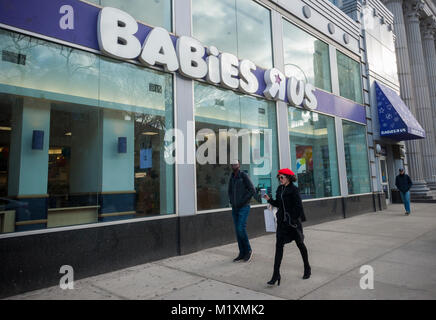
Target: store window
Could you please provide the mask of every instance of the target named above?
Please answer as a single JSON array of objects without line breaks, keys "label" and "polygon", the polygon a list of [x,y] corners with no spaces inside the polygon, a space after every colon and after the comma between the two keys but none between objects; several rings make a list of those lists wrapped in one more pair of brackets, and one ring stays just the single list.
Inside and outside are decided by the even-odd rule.
[{"label": "store window", "polygon": [[206,46],[215,46],[222,52],[232,53],[241,59],[248,59],[252,61],[260,67],[267,69],[273,67],[271,29],[271,14],[269,10],[252,0],[192,0],[192,9],[193,36]]},{"label": "store window", "polygon": [[386,24],[381,24],[379,18],[375,16],[366,9],[364,12],[366,47],[367,45],[368,65],[372,72],[373,71],[394,83],[398,83],[397,61],[395,45],[393,33],[388,28]]},{"label": "store window", "polygon": [[341,96],[361,104],[363,103],[362,92],[362,87],[360,67],[360,63],[345,55],[339,51],[337,51],[337,60],[339,80],[340,94]]},{"label": "store window", "polygon": [[346,166],[347,175],[348,191],[349,194],[359,194],[371,192],[370,186],[368,156],[366,138],[366,126],[343,120],[343,128],[344,142]]},{"label": "store window", "polygon": [[290,107],[288,119],[289,123],[289,130],[291,149],[291,162],[292,170],[296,173],[298,186],[303,199],[330,197],[340,195],[335,127],[335,118],[312,112]]},{"label": "store window", "polygon": [[0,206],[1,232],[10,232],[150,216],[174,213],[174,167],[164,160],[164,135],[166,130],[173,127],[173,87],[171,75],[116,61],[89,53],[14,33],[0,30],[0,191],[2,199]]},{"label": "store window", "polygon": [[287,77],[295,77],[299,80],[314,84],[318,88],[331,92],[331,80],[329,54],[329,48],[328,44],[312,36],[298,27],[284,19],[283,22],[283,42],[284,54],[285,72]]},{"label": "store window", "polygon": [[[197,189],[197,211],[225,208],[229,208],[228,184],[231,173],[230,161],[236,158],[241,162],[241,170],[246,172],[250,177],[257,191],[257,198],[260,194],[260,189],[265,189],[269,193],[275,193],[278,183],[276,176],[278,168],[278,157],[277,134],[275,104],[265,100],[238,94],[232,91],[219,89],[215,87],[195,82],[194,92],[195,102],[195,120],[197,155],[196,173]],[[215,153],[212,149],[203,152],[202,146],[207,142],[216,145]],[[202,162],[199,156],[205,154],[210,157],[207,162]],[[251,205],[265,203],[259,198],[252,200]]]},{"label": "store window", "polygon": [[171,32],[172,30],[172,0],[102,0],[85,0],[100,5],[103,7],[112,7],[117,8],[132,15],[138,21],[149,25],[153,27],[162,27]]}]

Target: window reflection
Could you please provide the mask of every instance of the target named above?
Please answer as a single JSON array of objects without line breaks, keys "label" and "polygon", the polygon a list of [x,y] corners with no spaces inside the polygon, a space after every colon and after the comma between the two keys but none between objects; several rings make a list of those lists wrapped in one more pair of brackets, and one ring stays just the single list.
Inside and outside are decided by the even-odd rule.
[{"label": "window reflection", "polygon": [[[78,97],[92,99],[98,99],[98,57],[92,54],[61,46],[37,39],[18,34],[0,30],[0,46],[2,53],[6,51],[14,54],[23,56],[25,60],[24,64],[17,63],[13,61],[2,59],[0,77],[0,85],[6,90],[19,91],[17,88],[23,87],[31,90],[33,96],[52,98],[61,94],[68,94],[74,101],[74,97]],[[51,92],[48,96],[46,92]]]},{"label": "window reflection", "polygon": [[0,50],[2,58],[0,62],[0,233],[37,229],[174,213],[174,167],[165,163],[164,156],[164,135],[166,130],[173,127],[173,107],[172,76],[88,53],[20,35],[12,32],[0,31]]},{"label": "window reflection", "polygon": [[336,196],[340,196],[340,190],[338,174],[337,149],[336,145],[335,122],[334,118],[312,112],[290,107],[289,110],[289,131],[291,147],[291,163],[292,169],[296,174],[298,179],[297,181],[302,198],[318,198]]},{"label": "window reflection", "polygon": [[[237,158],[241,161],[241,170],[246,171],[260,195],[260,189],[266,189],[268,193],[275,192],[278,183],[275,177],[278,169],[278,158],[277,135],[275,104],[267,101],[237,94],[231,91],[218,89],[212,86],[196,83],[194,88],[195,106],[195,125],[197,134],[201,129],[210,129],[214,133],[205,139],[215,139],[217,148],[215,164],[197,164],[196,168],[197,186],[197,210],[204,210],[224,208],[229,207],[228,190],[228,184],[231,173],[230,161],[231,157],[230,140],[237,136],[229,130],[233,129],[239,134]],[[221,137],[221,141],[225,146],[226,153],[225,164],[220,164],[219,153],[221,152],[219,130],[225,130],[229,133]],[[271,154],[271,163],[267,162],[255,164],[253,160],[265,157],[269,158],[265,152]],[[244,165],[243,146],[248,147],[250,159]],[[269,149],[264,147],[269,144],[267,129],[271,129],[272,135],[271,145]],[[259,137],[258,141],[253,141],[253,133]],[[197,148],[205,142],[197,140]],[[251,204],[260,204],[256,200],[252,199]],[[246,139],[250,139],[248,144],[243,144]],[[244,134],[243,128],[248,130],[248,134]],[[263,172],[259,169],[268,168]]]},{"label": "window reflection", "polygon": [[395,47],[391,45],[394,42],[391,34],[391,41],[381,42],[385,40],[380,40],[380,36],[378,39],[374,36],[370,34],[374,30],[369,30],[366,35],[366,40],[368,56],[368,63],[371,70],[384,77],[396,83],[398,82],[398,76],[397,71]]},{"label": "window reflection", "polygon": [[193,36],[200,41],[206,46],[216,46],[220,51],[232,53],[241,59],[248,59],[252,61],[257,65],[264,68],[271,68],[273,64],[272,59],[271,24],[270,11],[252,0],[223,0],[219,1],[211,0],[192,0],[192,9]]},{"label": "window reflection", "polygon": [[343,127],[344,143],[346,164],[348,188],[348,194],[358,194],[371,192],[369,176],[369,169],[366,138],[366,126],[357,124],[343,120]]},{"label": "window reflection", "polygon": [[285,73],[287,77],[295,77],[300,80],[313,84],[318,88],[331,92],[331,80],[329,54],[329,46],[291,23],[283,19],[283,41],[284,51]]},{"label": "window reflection", "polygon": [[162,27],[171,32],[172,30],[172,0],[101,0],[86,0],[87,2],[91,2],[104,7],[112,7],[117,8],[128,13],[138,21],[154,27]]},{"label": "window reflection", "polygon": [[340,94],[341,96],[349,99],[361,104],[363,101],[362,97],[362,89],[360,67],[360,63],[354,60],[349,57],[338,51],[337,52],[337,59],[339,79]]}]

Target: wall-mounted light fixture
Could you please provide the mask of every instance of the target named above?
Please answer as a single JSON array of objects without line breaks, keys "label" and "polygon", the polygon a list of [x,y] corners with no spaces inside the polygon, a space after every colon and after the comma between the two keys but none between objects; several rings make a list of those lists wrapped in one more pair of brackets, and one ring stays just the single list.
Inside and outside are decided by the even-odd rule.
[{"label": "wall-mounted light fixture", "polygon": [[35,150],[43,150],[44,146],[44,131],[40,130],[33,130],[32,143],[32,149]]},{"label": "wall-mounted light fixture", "polygon": [[118,137],[118,153],[127,153],[127,137]]},{"label": "wall-mounted light fixture", "polygon": [[406,152],[403,146],[400,146],[400,158],[403,159],[406,157]]},{"label": "wall-mounted light fixture", "polygon": [[378,155],[381,153],[382,149],[380,144],[376,144],[376,148],[375,148],[377,156]]}]

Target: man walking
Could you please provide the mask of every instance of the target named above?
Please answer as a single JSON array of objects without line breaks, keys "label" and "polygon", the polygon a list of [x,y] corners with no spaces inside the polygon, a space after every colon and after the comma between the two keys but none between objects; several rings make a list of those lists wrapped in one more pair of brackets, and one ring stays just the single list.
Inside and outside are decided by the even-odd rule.
[{"label": "man walking", "polygon": [[231,166],[233,171],[230,178],[228,188],[228,194],[232,209],[232,213],[239,250],[239,254],[233,261],[235,262],[241,260],[248,262],[252,256],[252,251],[246,230],[246,223],[250,209],[250,205],[249,204],[250,200],[255,193],[255,189],[248,175],[244,172],[240,171],[240,164],[237,159]]},{"label": "man walking", "polygon": [[405,173],[403,168],[399,168],[399,175],[396,176],[396,180],[395,184],[396,186],[400,192],[401,198],[404,204],[405,210],[406,210],[405,214],[408,215],[410,214],[410,191],[409,191],[412,185],[412,182],[410,177],[406,174]]}]

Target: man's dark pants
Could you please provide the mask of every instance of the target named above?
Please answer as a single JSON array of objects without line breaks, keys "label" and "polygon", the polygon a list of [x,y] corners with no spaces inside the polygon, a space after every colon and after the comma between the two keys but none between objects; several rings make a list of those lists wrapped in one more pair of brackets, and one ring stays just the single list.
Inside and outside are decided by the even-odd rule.
[{"label": "man's dark pants", "polygon": [[246,231],[246,224],[250,209],[249,204],[240,208],[232,208],[232,213],[235,229],[237,239],[240,253],[240,256],[243,257],[251,251],[251,247],[248,239],[248,235]]}]

